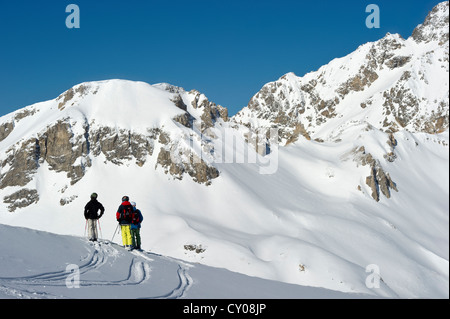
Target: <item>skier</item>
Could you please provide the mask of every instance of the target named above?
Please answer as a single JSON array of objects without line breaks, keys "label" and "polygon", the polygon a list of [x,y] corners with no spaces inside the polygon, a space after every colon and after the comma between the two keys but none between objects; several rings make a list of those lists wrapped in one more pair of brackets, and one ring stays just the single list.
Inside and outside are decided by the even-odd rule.
[{"label": "skier", "polygon": [[116,214],[116,218],[119,223],[121,227],[123,246],[129,250],[132,250],[132,239],[130,229],[130,225],[131,225],[134,213],[133,208],[130,203],[128,196],[122,196],[122,203],[119,207]]},{"label": "skier", "polygon": [[132,208],[133,206],[134,214],[131,226],[130,225],[132,240],[132,246],[136,249],[140,250],[141,248],[141,239],[140,234],[141,222],[143,221],[143,217],[141,212],[140,210],[136,208],[136,204],[135,202],[131,202]]},{"label": "skier", "polygon": [[[97,227],[97,220],[101,218],[105,210],[103,206],[97,199],[98,196],[97,193],[92,193],[90,197],[91,199],[85,206],[84,211],[84,215],[88,229],[88,236],[90,241],[97,241],[98,236]],[[97,214],[100,209],[100,215]]]}]

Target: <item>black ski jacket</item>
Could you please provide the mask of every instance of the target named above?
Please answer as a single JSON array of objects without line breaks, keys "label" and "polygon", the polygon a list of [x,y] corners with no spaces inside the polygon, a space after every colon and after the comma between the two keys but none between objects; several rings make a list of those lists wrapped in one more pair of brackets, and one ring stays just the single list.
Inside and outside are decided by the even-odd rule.
[{"label": "black ski jacket", "polygon": [[[102,204],[95,199],[91,199],[86,205],[84,211],[84,215],[86,219],[97,219],[101,218],[104,213],[105,210]],[[97,214],[100,209],[100,215]]]}]

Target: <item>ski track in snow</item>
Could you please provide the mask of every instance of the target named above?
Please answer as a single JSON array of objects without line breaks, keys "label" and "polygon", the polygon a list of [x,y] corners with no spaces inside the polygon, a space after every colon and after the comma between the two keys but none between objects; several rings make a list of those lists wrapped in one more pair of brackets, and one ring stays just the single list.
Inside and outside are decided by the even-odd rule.
[{"label": "ski track in snow", "polygon": [[[165,256],[161,256],[157,255],[161,258],[174,262],[174,261],[178,263],[178,267],[177,274],[179,279],[179,283],[177,287],[170,292],[166,294],[161,296],[151,297],[147,297],[147,299],[177,299],[185,297],[186,292],[188,291],[193,282],[192,278],[188,272],[189,264]],[[133,255],[134,254],[150,261],[154,260],[148,255],[151,253],[147,252],[133,251]],[[146,299],[145,297],[140,299]]]},{"label": "ski track in snow", "polygon": [[[54,294],[45,291],[47,287],[66,287],[66,281],[69,275],[65,269],[52,272],[46,272],[35,275],[19,277],[0,277],[0,292],[6,295],[21,299],[41,299],[72,298],[67,296]],[[131,260],[126,278],[114,281],[108,280],[79,280],[80,287],[107,286],[105,287],[118,286],[140,285],[150,280],[152,268],[149,263],[155,260],[151,258],[152,253],[143,251],[131,251],[131,254],[136,255]],[[111,243],[94,244],[90,243],[94,250],[84,259],[88,261],[79,267],[79,274],[81,279],[85,275],[95,271],[99,272],[103,266],[107,265],[121,252]],[[140,299],[175,299],[184,297],[193,282],[193,280],[188,272],[189,265],[183,262],[167,257],[154,254],[160,258],[167,259],[178,264],[177,274],[179,281],[178,285],[172,290],[160,296],[145,296]]]},{"label": "ski track in snow", "polygon": [[186,292],[188,291],[193,281],[188,272],[188,268],[180,264],[177,272],[180,281],[178,286],[172,291],[170,293],[163,296],[158,297],[154,297],[152,298],[159,299],[177,299],[185,297]]}]

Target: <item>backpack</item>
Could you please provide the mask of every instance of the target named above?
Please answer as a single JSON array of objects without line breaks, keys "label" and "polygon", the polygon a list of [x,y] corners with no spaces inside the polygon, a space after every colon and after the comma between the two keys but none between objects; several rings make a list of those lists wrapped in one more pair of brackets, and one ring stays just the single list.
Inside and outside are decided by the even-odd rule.
[{"label": "backpack", "polygon": [[123,220],[128,221],[126,222],[131,222],[134,214],[133,213],[133,209],[131,205],[124,205],[121,207],[123,207],[122,211],[120,213],[120,219]]},{"label": "backpack", "polygon": [[136,225],[140,223],[141,222],[139,216],[139,210],[136,210],[132,215],[132,224]]}]

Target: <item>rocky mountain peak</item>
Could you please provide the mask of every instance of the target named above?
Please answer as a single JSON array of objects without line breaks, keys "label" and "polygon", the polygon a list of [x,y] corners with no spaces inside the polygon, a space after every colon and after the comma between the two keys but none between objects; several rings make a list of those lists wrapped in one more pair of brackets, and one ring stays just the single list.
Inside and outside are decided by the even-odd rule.
[{"label": "rocky mountain peak", "polygon": [[280,141],[287,143],[297,139],[297,132],[303,131],[303,136],[308,139],[316,135],[316,138],[324,140],[327,136],[318,136],[322,127],[335,122],[336,117],[342,117],[350,107],[354,109],[353,118],[348,120],[364,121],[372,119],[371,125],[386,132],[393,132],[403,129],[432,133],[441,132],[448,128],[448,60],[448,0],[436,6],[427,17],[424,23],[418,26],[411,37],[412,41],[406,40],[398,34],[388,34],[380,40],[362,45],[357,50],[342,58],[335,59],[318,70],[299,78],[293,73],[288,73],[276,81],[266,84],[251,100],[248,106],[233,118],[237,122],[254,128],[276,125],[281,130]]},{"label": "rocky mountain peak", "polygon": [[433,41],[438,41],[441,45],[447,43],[448,47],[449,35],[449,1],[445,1],[435,6],[431,12],[427,16],[423,24],[417,26],[413,32],[412,37],[415,41],[419,43],[423,42],[427,43]]}]

